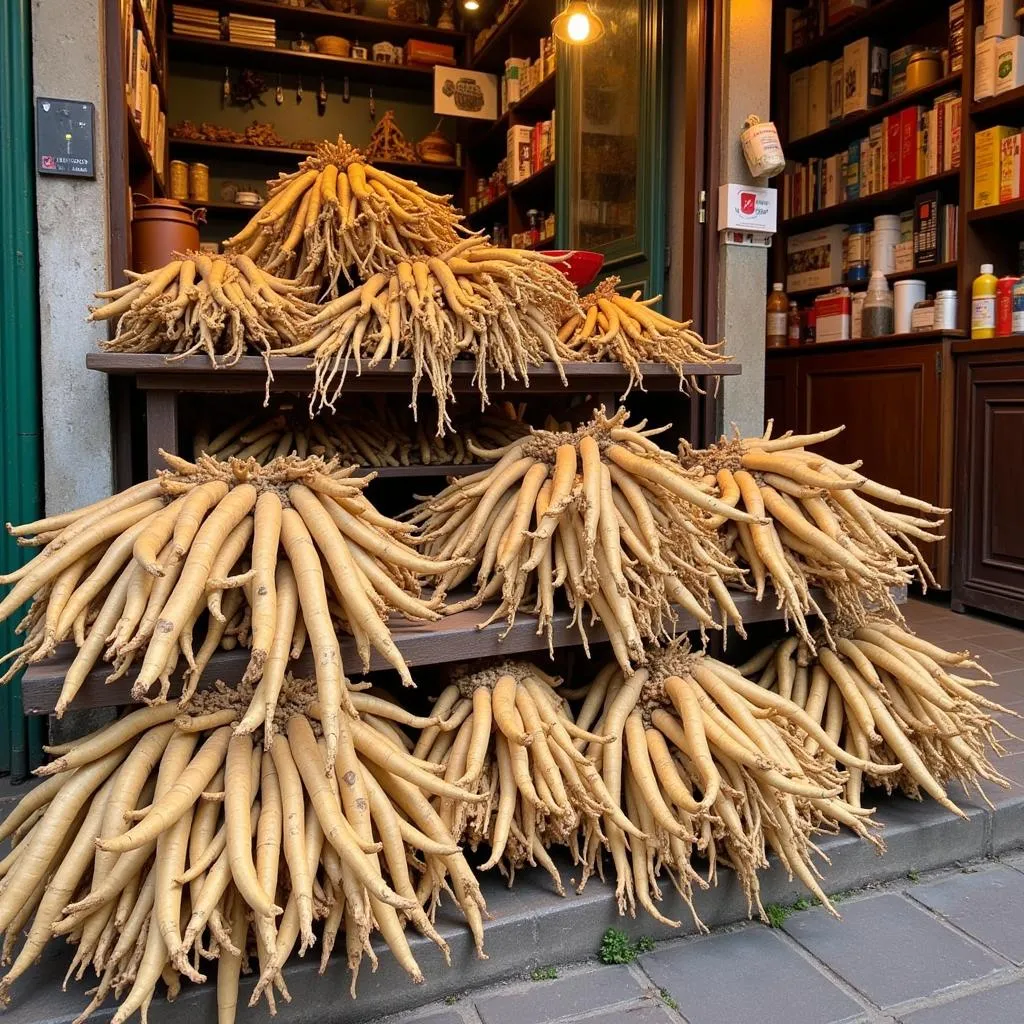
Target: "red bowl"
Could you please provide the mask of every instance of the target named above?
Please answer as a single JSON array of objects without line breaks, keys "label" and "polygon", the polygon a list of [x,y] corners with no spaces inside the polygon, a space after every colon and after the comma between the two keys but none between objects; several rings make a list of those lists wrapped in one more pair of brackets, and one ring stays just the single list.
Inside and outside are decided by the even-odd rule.
[{"label": "red bowl", "polygon": [[596,252],[581,250],[545,250],[542,255],[557,257],[566,257],[553,265],[564,273],[567,278],[578,288],[586,287],[595,279],[604,262],[604,254]]}]

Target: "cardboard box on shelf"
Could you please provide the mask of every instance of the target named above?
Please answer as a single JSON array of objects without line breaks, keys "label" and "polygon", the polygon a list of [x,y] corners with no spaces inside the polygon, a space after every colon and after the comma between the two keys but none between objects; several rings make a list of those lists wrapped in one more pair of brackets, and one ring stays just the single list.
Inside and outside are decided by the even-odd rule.
[{"label": "cardboard box on shelf", "polygon": [[830,91],[830,76],[831,66],[829,61],[821,61],[811,66],[809,70],[808,93],[808,111],[807,134],[813,134],[826,129],[829,124],[829,114],[828,107]]},{"label": "cardboard box on shelf", "polygon": [[509,186],[518,183],[529,177],[532,172],[532,144],[533,126],[527,125],[511,126],[507,131],[507,152],[508,164],[507,179]]},{"label": "cardboard box on shelf", "polygon": [[995,56],[995,73],[994,94],[998,95],[1018,88],[1024,84],[1024,36],[1014,35],[999,42]]},{"label": "cardboard box on shelf", "polygon": [[789,141],[793,141],[808,135],[809,105],[809,84],[810,68],[804,67],[795,71],[790,75],[789,86]]},{"label": "cardboard box on shelf", "polygon": [[790,236],[787,241],[786,269],[786,291],[797,291],[810,288],[826,287],[841,284],[843,279],[844,246],[848,226],[843,224]]},{"label": "cardboard box on shelf", "polygon": [[965,14],[964,7],[964,0],[958,0],[949,7],[949,41],[950,69],[953,74],[963,70]]},{"label": "cardboard box on shelf", "polygon": [[1003,140],[1016,133],[1015,129],[1004,126],[996,126],[978,132],[975,137],[974,208],[979,209],[999,205],[1001,174],[1000,165],[1002,145]]},{"label": "cardboard box on shelf", "polygon": [[873,45],[868,37],[863,37],[843,47],[844,73],[844,117],[864,111],[884,101],[887,82],[888,54],[884,47]]},{"label": "cardboard box on shelf", "polygon": [[1000,154],[1000,177],[999,200],[1000,204],[1016,201],[1022,197],[1022,158],[1021,146],[1022,138],[1020,132],[1007,137],[1002,140]]},{"label": "cardboard box on shelf", "polygon": [[1017,0],[985,0],[983,16],[983,38],[1006,37],[1016,34],[1019,28],[1016,17]]},{"label": "cardboard box on shelf", "polygon": [[989,98],[995,95],[996,76],[996,55],[998,46],[1002,40],[998,38],[983,38],[975,44],[974,93],[974,100],[978,101]]},{"label": "cardboard box on shelf", "polygon": [[844,97],[843,60],[840,58],[830,63],[829,94],[828,115],[830,124],[836,123],[842,119],[843,115]]},{"label": "cardboard box on shelf", "polygon": [[815,338],[817,343],[828,343],[849,340],[851,336],[851,295],[845,289],[843,292],[828,294],[817,297],[814,302],[815,318]]}]

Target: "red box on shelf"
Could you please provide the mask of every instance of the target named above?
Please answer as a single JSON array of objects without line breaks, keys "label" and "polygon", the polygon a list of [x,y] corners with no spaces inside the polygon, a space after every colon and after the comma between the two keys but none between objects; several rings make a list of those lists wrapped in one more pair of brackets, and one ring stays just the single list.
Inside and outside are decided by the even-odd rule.
[{"label": "red box on shelf", "polygon": [[406,44],[406,64],[432,67],[439,64],[445,66],[455,66],[456,62],[455,57],[454,46],[430,41],[411,39]]}]

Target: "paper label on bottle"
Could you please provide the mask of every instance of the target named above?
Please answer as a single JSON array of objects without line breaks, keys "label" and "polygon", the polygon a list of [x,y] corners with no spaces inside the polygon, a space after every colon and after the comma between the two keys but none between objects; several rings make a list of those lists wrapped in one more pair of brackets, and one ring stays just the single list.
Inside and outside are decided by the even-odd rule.
[{"label": "paper label on bottle", "polygon": [[995,321],[996,303],[995,296],[972,299],[972,314],[971,323],[972,329],[995,329]]},{"label": "paper label on bottle", "polygon": [[769,312],[767,315],[767,327],[766,332],[768,336],[785,336],[787,333],[787,314],[784,312]]}]

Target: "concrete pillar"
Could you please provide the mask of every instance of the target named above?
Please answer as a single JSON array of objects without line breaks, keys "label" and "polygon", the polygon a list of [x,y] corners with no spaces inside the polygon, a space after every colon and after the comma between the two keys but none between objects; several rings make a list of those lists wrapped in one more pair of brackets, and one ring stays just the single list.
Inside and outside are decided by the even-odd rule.
[{"label": "concrete pillar", "polygon": [[106,154],[103,22],[101,0],[32,0],[32,18],[34,95],[90,101],[96,106],[95,180],[36,176],[36,201],[38,226],[40,341],[45,502],[47,514],[67,510],[109,495],[112,485],[112,452],[107,382],[105,376],[85,368],[85,356],[105,335],[105,326],[84,323],[92,293],[108,281],[108,217],[106,186]]},{"label": "concrete pillar", "polygon": [[[724,379],[721,428],[728,431],[734,422],[744,434],[762,433],[764,413],[765,315],[766,278],[768,250],[757,248],[719,245],[718,337],[727,341],[727,352],[742,363],[743,375]],[[752,112],[766,120],[770,111],[771,0],[722,0],[725,48],[720,145],[721,183],[764,184],[764,179],[751,179],[738,141],[744,119]],[[709,220],[712,230],[717,230],[717,187],[709,194]]]}]

